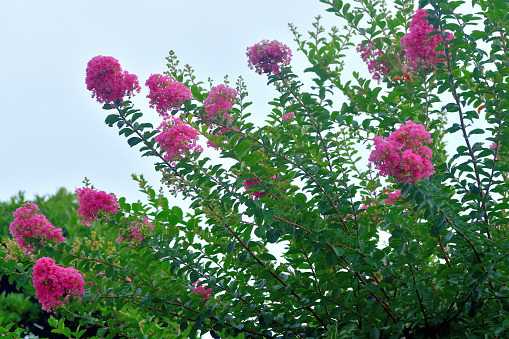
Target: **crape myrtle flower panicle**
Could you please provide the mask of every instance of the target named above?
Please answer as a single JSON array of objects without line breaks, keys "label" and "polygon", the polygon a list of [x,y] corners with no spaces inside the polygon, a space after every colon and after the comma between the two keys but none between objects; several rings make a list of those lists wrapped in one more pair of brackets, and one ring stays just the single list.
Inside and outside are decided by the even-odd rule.
[{"label": "crape myrtle flower panicle", "polygon": [[142,224],[137,221],[127,223],[129,224],[129,228],[125,237],[126,238],[122,238],[122,234],[118,232],[118,236],[115,242],[120,243],[123,241],[131,242],[128,246],[133,248],[133,243],[138,244],[143,241],[144,237],[148,235],[148,229],[154,230],[154,226],[146,217],[142,219]]},{"label": "crape myrtle flower panicle", "polygon": [[377,80],[380,84],[381,79],[387,76],[392,68],[392,66],[389,59],[381,59],[384,53],[376,48],[373,42],[359,44],[356,49],[358,53],[361,53],[361,57],[363,61],[367,64],[368,70],[372,75],[373,79]]},{"label": "crape myrtle flower panicle", "polygon": [[203,148],[197,144],[199,131],[187,124],[181,121],[179,117],[169,116],[164,119],[162,123],[157,129],[161,132],[155,137],[155,141],[158,142],[161,148],[165,152],[164,156],[166,161],[170,162],[174,162],[182,158],[187,154],[191,154],[203,151]]},{"label": "crape myrtle flower panicle", "polygon": [[163,117],[167,116],[169,111],[179,108],[183,103],[183,102],[191,99],[191,90],[183,83],[175,81],[170,77],[159,74],[152,74],[146,82],[145,84],[149,89],[149,95],[146,97],[150,99],[150,107],[155,109]]},{"label": "crape myrtle flower panicle", "polygon": [[386,192],[389,198],[384,200],[385,204],[385,205],[389,206],[393,204],[394,202],[399,201],[404,201],[400,198],[402,198],[406,197],[401,195],[401,190],[397,190],[393,192]]},{"label": "crape myrtle flower panicle", "polygon": [[65,241],[61,228],[56,229],[47,219],[44,215],[34,213],[40,210],[35,203],[28,203],[16,209],[13,213],[15,220],[11,223],[9,228],[10,232],[20,247],[26,254],[30,254],[34,252],[34,248],[25,242],[25,239],[32,237],[40,239],[41,244],[46,240],[55,241],[57,245],[64,241]]},{"label": "crape myrtle flower panicle", "polygon": [[198,285],[200,282],[199,280],[193,283],[193,285],[197,285],[197,287],[193,290],[193,293],[197,295],[198,293],[202,293],[203,299],[204,300],[205,300],[210,296],[208,295],[212,292],[212,288],[210,288],[206,289],[206,285]]},{"label": "crape myrtle flower panicle", "polygon": [[[223,84],[213,87],[208,96],[204,101],[205,106],[204,120],[213,121],[216,117],[224,119],[230,118],[231,119],[227,111],[232,108],[236,101],[237,94],[236,90],[225,86]],[[231,124],[232,120],[228,120],[227,127]]]},{"label": "crape myrtle flower panicle", "polygon": [[[495,150],[496,148],[497,152],[500,148],[500,145],[499,145],[495,142],[494,141],[490,147],[491,150]],[[498,154],[496,158],[496,160],[500,160],[500,155]]]},{"label": "crape myrtle flower panicle", "polygon": [[289,113],[287,113],[282,116],[282,120],[283,124],[286,120],[290,120],[294,118],[295,117],[295,113],[291,112]]},{"label": "crape myrtle flower panicle", "polygon": [[118,213],[120,206],[115,195],[113,194],[109,194],[103,191],[95,190],[85,187],[76,190],[78,198],[78,216],[83,217],[82,225],[91,226],[92,221],[97,221],[101,213],[106,214],[110,213],[114,214]]},{"label": "crape myrtle flower panicle", "polygon": [[[258,185],[261,183],[255,178],[251,178],[249,179],[244,181],[246,191],[247,189],[248,191],[252,184]],[[263,195],[268,194],[267,192],[258,191],[254,191],[252,195],[254,200],[258,200],[262,194]]]},{"label": "crape myrtle flower panicle", "polygon": [[37,260],[33,268],[33,285],[36,291],[36,296],[42,305],[42,309],[51,312],[52,308],[56,307],[64,303],[68,302],[69,295],[81,295],[85,293],[84,289],[85,283],[83,276],[74,268],[69,267],[65,268],[56,265],[53,259],[46,257],[42,257]]},{"label": "crape myrtle flower panicle", "polygon": [[[421,61],[428,69],[430,66],[434,67],[436,63],[443,63],[446,61],[437,59],[438,55],[445,55],[444,51],[436,52],[436,49],[443,40],[442,34],[436,34],[428,37],[429,34],[435,31],[426,18],[428,14],[425,9],[418,9],[411,20],[408,33],[401,38],[401,46],[407,58],[407,61],[413,69],[417,68]],[[446,38],[447,41],[454,39],[454,35],[451,32]]]},{"label": "crape myrtle flower panicle", "polygon": [[417,183],[423,178],[427,178],[434,173],[434,168],[430,160],[432,156],[432,151],[426,144],[431,143],[431,136],[425,129],[423,125],[415,124],[410,120],[386,139],[380,136],[374,139],[374,144],[375,148],[370,155],[369,161],[374,163],[382,176],[393,176],[397,181],[401,181],[405,183]]},{"label": "crape myrtle flower panicle", "polygon": [[264,40],[252,46],[247,48],[248,63],[249,69],[254,69],[259,74],[267,73],[268,75],[281,73],[281,66],[290,64],[292,53],[290,49],[285,45],[275,40],[269,42],[268,40]]},{"label": "crape myrtle flower panicle", "polygon": [[110,56],[96,56],[88,62],[86,70],[86,79],[87,89],[92,92],[92,97],[95,97],[99,103],[108,103],[115,102],[118,98],[122,102],[125,95],[133,95],[141,89],[136,75],[130,74],[126,71],[123,71],[117,59]]}]

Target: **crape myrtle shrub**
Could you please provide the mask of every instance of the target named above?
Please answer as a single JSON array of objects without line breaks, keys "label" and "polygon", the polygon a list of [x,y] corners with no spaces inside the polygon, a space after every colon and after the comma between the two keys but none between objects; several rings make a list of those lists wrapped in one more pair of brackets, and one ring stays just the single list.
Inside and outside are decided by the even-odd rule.
[{"label": "crape myrtle shrub", "polygon": [[[318,20],[306,39],[292,26],[298,50],[307,56],[312,83],[305,87],[291,68],[292,51],[283,43],[266,40],[247,48],[248,64],[279,91],[265,125],[257,128],[250,122],[246,88],[240,78],[234,90],[227,84],[210,87],[196,79],[190,66],[181,67],[171,52],[166,73],[152,75],[148,81],[150,103],[164,119],[158,129],[143,120],[143,115],[128,98],[136,93],[138,80],[111,57],[95,57],[87,66],[87,84],[108,113],[105,124],[119,128],[131,147],[138,146],[143,156],[153,157],[169,191],[190,200],[191,212],[185,216],[178,206],[170,206],[166,190],[155,191],[141,176],[133,176],[147,196],[146,202],[127,203],[126,199],[91,189],[89,199],[79,202],[82,213],[102,226],[102,236],[115,242],[99,241],[93,246],[25,238],[35,248],[33,257],[7,261],[3,271],[30,277],[38,260],[76,270],[75,284],[53,289],[51,311],[101,327],[97,336],[138,338],[149,337],[191,337],[208,332],[215,337],[290,338],[439,338],[508,337],[508,269],[507,186],[509,128],[507,124],[509,56],[507,52],[508,3],[503,1],[396,1],[392,12],[384,2],[321,0],[344,27],[326,32]],[[362,78],[354,71],[352,81],[344,67],[345,50],[355,46],[373,79]],[[233,165],[216,164],[203,156],[204,138],[221,159],[229,159]],[[106,306],[115,317],[105,320],[93,311]],[[284,245],[279,260],[268,249],[269,244]],[[387,244],[379,244],[381,229],[391,234]],[[369,148],[369,159],[361,159],[359,149]],[[57,276],[46,280],[46,285],[62,282]]]}]

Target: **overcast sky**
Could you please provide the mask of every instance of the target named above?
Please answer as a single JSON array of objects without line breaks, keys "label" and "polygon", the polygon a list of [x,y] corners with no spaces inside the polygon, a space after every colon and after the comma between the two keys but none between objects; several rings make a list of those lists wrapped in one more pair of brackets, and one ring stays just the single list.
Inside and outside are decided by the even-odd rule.
[{"label": "overcast sky", "polygon": [[[4,201],[22,189],[29,198],[35,194],[53,194],[60,186],[72,190],[81,187],[85,176],[99,189],[135,200],[142,197],[130,177],[131,173],[143,173],[153,185],[159,184],[159,176],[153,169],[153,159],[140,157],[137,149],[130,149],[124,137],[119,137],[116,129],[107,127],[104,123],[106,113],[86,89],[84,80],[87,62],[96,55],[112,56],[118,59],[124,70],[137,75],[142,85],[151,74],[164,72],[168,50],[173,49],[183,64],[188,63],[195,69],[199,80],[206,81],[208,77],[213,78],[216,85],[222,83],[224,75],[228,74],[233,84],[238,75],[243,75],[254,105],[250,109],[260,125],[268,112],[267,102],[275,95],[274,89],[266,85],[266,76],[260,76],[247,67],[246,48],[263,39],[276,39],[288,45],[294,53],[292,64],[297,71],[307,66],[301,53],[297,50],[287,23],[293,22],[303,34],[312,29],[311,25],[316,15],[324,15],[324,25],[342,25],[332,14],[325,12],[326,6],[317,0],[268,0],[246,1],[233,0],[157,1],[46,1],[1,1],[0,10],[0,80],[2,131],[0,138],[0,200]],[[134,103],[146,113],[145,118],[156,126],[161,122],[154,110],[148,108],[145,88],[135,97]]]}]

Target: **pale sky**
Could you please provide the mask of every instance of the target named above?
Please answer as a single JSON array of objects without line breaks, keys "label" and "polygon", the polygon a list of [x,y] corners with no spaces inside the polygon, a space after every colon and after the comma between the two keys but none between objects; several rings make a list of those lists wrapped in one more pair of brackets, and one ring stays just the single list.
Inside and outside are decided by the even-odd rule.
[{"label": "pale sky", "polygon": [[[61,186],[71,190],[81,187],[84,177],[88,177],[97,188],[133,200],[143,197],[130,177],[131,173],[144,174],[152,185],[158,185],[160,176],[153,170],[153,159],[143,158],[136,148],[130,149],[124,137],[118,136],[116,128],[109,128],[103,123],[107,114],[86,89],[84,80],[87,62],[96,55],[112,56],[118,59],[124,70],[137,75],[142,86],[151,74],[165,71],[166,57],[170,49],[174,50],[183,64],[188,63],[195,69],[198,79],[204,81],[209,77],[213,78],[216,85],[222,83],[224,75],[228,74],[233,84],[239,74],[244,77],[252,102],[253,123],[261,125],[269,110],[267,103],[277,92],[266,84],[266,76],[260,76],[247,67],[246,48],[264,39],[281,41],[292,49],[294,56],[292,64],[297,72],[307,66],[302,53],[298,51],[287,23],[293,22],[305,36],[317,14],[324,16],[324,25],[343,25],[336,17],[324,10],[328,7],[316,0],[270,0],[244,1],[234,0],[156,1],[60,1],[47,2],[18,0],[0,2],[0,42],[2,49],[0,56],[0,88],[2,127],[0,138],[0,200],[3,201],[23,189],[29,198],[36,194],[52,194]],[[147,115],[143,117],[158,127],[160,119],[155,111],[148,107],[147,91],[145,87],[134,99],[135,105]]]}]

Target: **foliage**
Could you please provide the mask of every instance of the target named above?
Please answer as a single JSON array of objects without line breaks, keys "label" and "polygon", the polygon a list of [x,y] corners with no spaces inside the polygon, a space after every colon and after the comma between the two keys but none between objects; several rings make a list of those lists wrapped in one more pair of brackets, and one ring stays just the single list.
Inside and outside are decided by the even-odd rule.
[{"label": "foliage", "polygon": [[[213,337],[278,338],[351,338],[508,337],[508,231],[507,224],[509,127],[507,122],[509,59],[506,43],[509,13],[506,1],[420,1],[419,8],[427,8],[428,38],[439,46],[433,58],[420,59],[414,53],[410,61],[401,39],[408,33],[415,10],[413,0],[396,0],[393,14],[382,1],[321,0],[346,26],[326,33],[318,19],[307,40],[292,26],[298,48],[308,59],[312,85],[304,85],[290,67],[282,63],[267,72],[268,80],[279,91],[265,125],[257,128],[251,122],[246,90],[241,78],[236,84],[237,100],[227,115],[204,120],[209,90],[194,75],[189,65],[181,69],[174,53],[170,53],[166,75],[189,88],[193,98],[174,105],[165,115],[177,116],[219,148],[220,164],[186,147],[188,140],[182,139],[182,156],[168,160],[156,141],[157,129],[142,120],[143,114],[125,97],[104,104],[107,126],[117,126],[132,148],[139,144],[142,155],[153,157],[167,187],[190,201],[191,212],[185,216],[179,207],[171,205],[163,190],[156,192],[142,176],[133,176],[148,200],[131,203],[119,198],[120,213],[100,215],[97,242],[41,244],[35,257],[7,261],[3,272],[22,277],[28,285],[35,258],[46,257],[86,274],[87,288],[82,300],[72,297],[56,311],[64,317],[100,327],[97,336],[138,338],[153,337],[195,337],[208,331]],[[362,158],[362,148],[371,148],[376,137],[387,137],[409,121],[424,126],[431,137],[432,163],[436,174],[415,181],[392,177],[384,178]],[[353,45],[353,34],[361,38],[363,45],[373,49],[370,67],[384,66],[384,71],[376,73],[383,88],[353,72],[353,80],[345,80],[345,51]],[[153,225],[153,232],[143,227],[143,239],[127,236],[143,225]],[[380,244],[381,230],[390,233],[389,243]],[[448,146],[451,139],[461,143],[455,150]],[[399,189],[402,196],[393,199],[390,195]],[[442,33],[443,39],[431,38]]]}]

